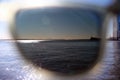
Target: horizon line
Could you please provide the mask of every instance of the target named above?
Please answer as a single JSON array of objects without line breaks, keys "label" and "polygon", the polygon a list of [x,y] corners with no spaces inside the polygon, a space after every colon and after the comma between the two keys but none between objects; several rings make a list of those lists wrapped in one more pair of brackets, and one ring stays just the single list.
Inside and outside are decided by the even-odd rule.
[{"label": "horizon line", "polygon": [[[86,38],[88,39],[0,39],[1,40],[91,40],[91,38]],[[93,37],[93,38],[100,39],[100,38]]]}]

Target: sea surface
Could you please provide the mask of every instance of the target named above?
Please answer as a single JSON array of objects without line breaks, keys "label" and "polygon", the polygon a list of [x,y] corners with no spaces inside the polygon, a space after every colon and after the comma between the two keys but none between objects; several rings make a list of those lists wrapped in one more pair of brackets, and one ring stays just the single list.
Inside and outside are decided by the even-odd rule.
[{"label": "sea surface", "polygon": [[10,41],[1,40],[0,43],[0,80],[119,80],[120,78],[120,71],[119,73],[120,67],[120,42],[118,41],[108,41],[105,46],[106,46],[106,48],[104,54],[102,58],[96,66],[90,71],[84,75],[72,76],[66,76],[56,75],[51,73],[46,70],[44,70],[41,68],[36,68],[32,63],[25,60],[19,51],[16,47],[15,43]]},{"label": "sea surface", "polygon": [[[42,41],[34,43],[25,43],[26,41],[18,44],[18,46],[20,49],[24,58],[28,59],[30,61],[35,65],[39,67],[41,67],[48,70],[56,72],[62,74],[76,74],[82,72],[84,72],[92,67],[96,62],[99,55],[100,41],[82,40],[48,40],[46,41]],[[27,41],[30,42],[28,39]]]}]

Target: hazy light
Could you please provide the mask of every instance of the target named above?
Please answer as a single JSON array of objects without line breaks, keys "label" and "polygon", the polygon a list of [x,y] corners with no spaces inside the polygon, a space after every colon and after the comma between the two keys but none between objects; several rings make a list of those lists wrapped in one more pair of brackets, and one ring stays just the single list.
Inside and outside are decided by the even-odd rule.
[{"label": "hazy light", "polygon": [[0,21],[0,39],[11,39],[11,37],[9,33],[10,33],[8,27],[8,23],[6,22]]},{"label": "hazy light", "polygon": [[108,38],[113,37],[113,22],[114,24],[113,19],[110,19],[108,24],[107,37]]},{"label": "hazy light", "polygon": [[1,21],[5,20],[4,21],[7,20],[9,15],[10,15],[8,8],[8,6],[4,6],[8,4],[1,4],[0,9],[0,20],[3,20]]},{"label": "hazy light", "polygon": [[36,1],[32,0],[26,0],[22,3],[21,8],[37,8],[41,7],[46,6],[58,5],[59,4],[58,0],[34,0]]},{"label": "hazy light", "polygon": [[18,42],[23,43],[37,43],[41,41],[46,41],[44,40],[17,40]]}]

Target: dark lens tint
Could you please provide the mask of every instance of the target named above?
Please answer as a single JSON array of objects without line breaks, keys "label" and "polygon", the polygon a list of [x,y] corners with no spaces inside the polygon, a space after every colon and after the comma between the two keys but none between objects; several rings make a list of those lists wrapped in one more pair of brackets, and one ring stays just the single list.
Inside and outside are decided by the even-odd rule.
[{"label": "dark lens tint", "polygon": [[51,71],[58,72],[56,73],[71,74],[80,73],[89,70],[96,62],[99,56],[100,41],[101,37],[102,19],[103,19],[101,14],[95,11],[91,10],[83,9],[79,8],[59,7],[44,7],[46,8],[34,9],[24,10],[20,10],[16,15],[16,29],[15,27],[16,33],[16,37],[18,45],[21,51],[24,58],[30,61],[35,65]]}]

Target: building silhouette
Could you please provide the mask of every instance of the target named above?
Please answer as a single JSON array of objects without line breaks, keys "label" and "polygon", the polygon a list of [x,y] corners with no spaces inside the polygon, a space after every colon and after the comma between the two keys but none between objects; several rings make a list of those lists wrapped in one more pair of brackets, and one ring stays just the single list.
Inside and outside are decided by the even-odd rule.
[{"label": "building silhouette", "polygon": [[120,15],[116,16],[114,16],[113,19],[113,39],[118,40],[120,40]]},{"label": "building silhouette", "polygon": [[117,18],[117,39],[120,40],[120,15],[118,15]]}]

